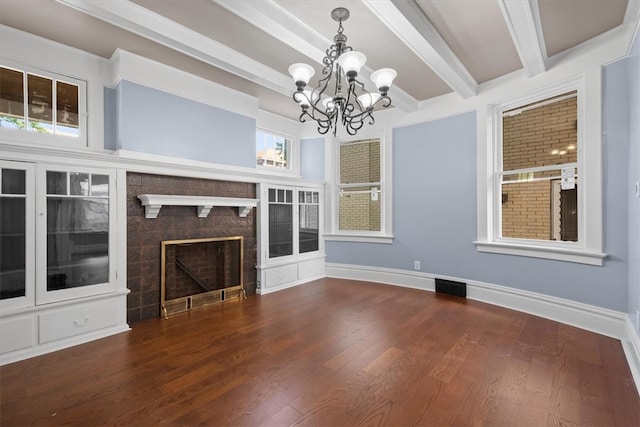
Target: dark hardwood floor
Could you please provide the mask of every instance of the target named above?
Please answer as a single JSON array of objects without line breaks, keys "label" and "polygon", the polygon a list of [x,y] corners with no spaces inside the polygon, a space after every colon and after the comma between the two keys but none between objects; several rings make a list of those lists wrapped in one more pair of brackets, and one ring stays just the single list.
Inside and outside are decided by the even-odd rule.
[{"label": "dark hardwood floor", "polygon": [[312,425],[316,426],[361,425],[458,425],[521,426],[568,425],[625,426],[640,425],[640,401],[619,341],[544,319],[482,303],[410,289],[345,280],[325,279],[272,294],[195,310],[189,313],[134,324],[132,331],[0,368],[0,424],[4,427],[19,425],[152,425],[157,423],[180,425]]}]

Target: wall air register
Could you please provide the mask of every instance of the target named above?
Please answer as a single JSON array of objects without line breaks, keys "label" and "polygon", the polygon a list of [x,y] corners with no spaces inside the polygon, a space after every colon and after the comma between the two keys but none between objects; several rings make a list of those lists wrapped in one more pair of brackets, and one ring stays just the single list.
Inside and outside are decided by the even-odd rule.
[{"label": "wall air register", "polygon": [[440,293],[445,294],[466,298],[466,283],[448,280],[437,278],[435,278],[435,285],[436,293]]}]

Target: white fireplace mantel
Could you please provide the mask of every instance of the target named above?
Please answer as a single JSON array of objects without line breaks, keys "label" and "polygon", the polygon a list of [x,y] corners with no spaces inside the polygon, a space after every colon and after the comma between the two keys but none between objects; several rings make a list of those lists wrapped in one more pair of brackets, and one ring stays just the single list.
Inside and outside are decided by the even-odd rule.
[{"label": "white fireplace mantel", "polygon": [[213,206],[238,207],[238,213],[239,217],[246,217],[252,209],[257,206],[258,199],[226,197],[192,196],[186,195],[170,195],[148,194],[137,195],[145,209],[145,218],[157,218],[160,210],[164,205],[179,206],[197,206],[197,215],[202,218],[207,217]]}]

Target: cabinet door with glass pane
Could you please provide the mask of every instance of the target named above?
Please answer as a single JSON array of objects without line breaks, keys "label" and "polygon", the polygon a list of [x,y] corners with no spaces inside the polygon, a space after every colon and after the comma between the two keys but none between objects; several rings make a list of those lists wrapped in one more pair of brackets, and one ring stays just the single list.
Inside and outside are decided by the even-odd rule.
[{"label": "cabinet door with glass pane", "polygon": [[34,305],[35,267],[34,260],[34,243],[35,221],[33,220],[35,211],[34,168],[32,164],[20,162],[0,161],[0,309],[4,311]]},{"label": "cabinet door with glass pane", "polygon": [[86,296],[115,289],[115,267],[112,261],[115,238],[115,172],[108,169],[104,170],[68,167],[42,166],[37,174],[39,194],[36,207],[37,211],[37,231],[39,240],[37,247],[37,288],[36,299],[39,304]]},{"label": "cabinet door with glass pane", "polygon": [[269,232],[268,236],[269,242],[269,258],[275,258],[292,255],[294,252],[294,244],[293,190],[284,188],[268,188],[268,204]]},{"label": "cabinet door with glass pane", "polygon": [[299,249],[299,253],[304,253],[319,251],[319,228],[320,218],[319,191],[307,191],[300,189],[298,193],[299,227],[298,229]]}]

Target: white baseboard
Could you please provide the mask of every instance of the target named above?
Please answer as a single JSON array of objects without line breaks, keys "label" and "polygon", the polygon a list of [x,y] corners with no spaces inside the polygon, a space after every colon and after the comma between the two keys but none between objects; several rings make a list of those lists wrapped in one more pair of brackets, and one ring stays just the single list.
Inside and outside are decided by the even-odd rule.
[{"label": "white baseboard", "polygon": [[535,315],[594,332],[621,340],[626,336],[625,321],[628,317],[625,313],[537,293],[455,277],[436,275],[425,273],[368,266],[326,263],[326,276],[330,277],[368,281],[431,291],[435,291],[435,277],[450,280],[465,282],[467,286],[467,298]]},{"label": "white baseboard", "polygon": [[281,285],[267,288],[257,288],[256,293],[260,295],[264,295],[279,291],[307,283],[316,280],[326,277],[323,273],[322,275],[308,277],[304,279],[286,283]]},{"label": "white baseboard", "polygon": [[638,392],[640,393],[640,336],[636,330],[634,325],[629,316],[628,315],[625,324],[626,328],[625,329],[626,334],[621,340],[622,344],[628,363],[631,372]]},{"label": "white baseboard", "polygon": [[326,277],[368,281],[435,292],[435,278],[465,282],[467,286],[467,298],[523,312],[556,321],[617,339],[621,341],[636,387],[640,392],[640,339],[628,314],[546,295],[502,286],[448,276],[444,276],[401,270],[367,266],[326,263]]}]

